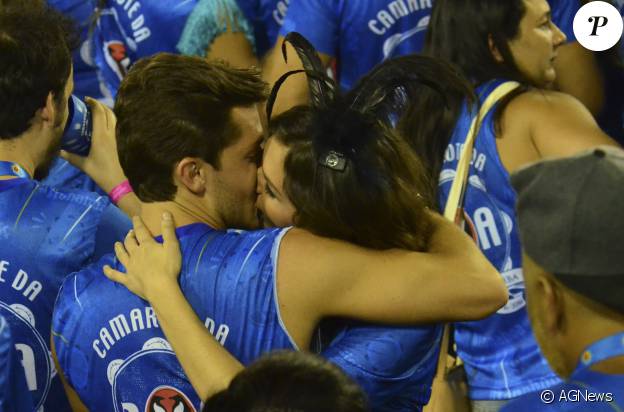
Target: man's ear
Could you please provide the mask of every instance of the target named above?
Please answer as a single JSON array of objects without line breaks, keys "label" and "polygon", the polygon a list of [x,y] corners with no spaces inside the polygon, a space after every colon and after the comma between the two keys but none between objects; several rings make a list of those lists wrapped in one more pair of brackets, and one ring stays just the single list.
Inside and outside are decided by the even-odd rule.
[{"label": "man's ear", "polygon": [[565,301],[562,288],[556,281],[546,276],[542,275],[537,280],[537,286],[540,290],[540,294],[543,300],[543,304],[542,309],[545,311],[539,315],[543,318],[543,325],[545,329],[551,336],[555,336],[565,332],[566,325],[565,318]]},{"label": "man's ear", "polygon": [[54,95],[50,92],[47,97],[45,106],[40,109],[37,114],[42,123],[47,126],[52,127],[54,126],[57,113],[57,107],[55,103]]},{"label": "man's ear", "polygon": [[206,176],[206,173],[212,173],[213,169],[211,165],[198,158],[185,157],[176,166],[174,170],[174,179],[178,184],[186,187],[189,191],[198,196],[203,196],[206,190],[206,184],[209,180],[208,176]]},{"label": "man's ear", "polygon": [[495,44],[491,34],[489,35],[488,36],[488,45],[490,52],[497,63],[504,63],[504,59],[498,48]]}]

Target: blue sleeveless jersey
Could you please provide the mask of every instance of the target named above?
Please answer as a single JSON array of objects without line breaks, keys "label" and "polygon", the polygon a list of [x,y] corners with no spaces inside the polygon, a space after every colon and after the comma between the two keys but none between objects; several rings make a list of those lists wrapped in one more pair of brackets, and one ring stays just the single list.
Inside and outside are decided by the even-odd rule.
[{"label": "blue sleeveless jersey", "polygon": [[[100,272],[104,263],[119,266],[110,255],[91,267],[69,278],[65,283],[58,299],[54,319],[55,343],[60,364],[71,384],[91,410],[143,410],[152,404],[154,393],[164,388],[171,394],[177,394],[199,411],[199,401],[159,327],[152,308],[124,288],[109,281]],[[177,229],[184,258],[180,282],[183,291],[195,311],[218,341],[246,366],[265,352],[281,349],[297,349],[281,322],[275,287],[275,264],[280,241],[287,229],[273,229],[254,232],[216,232],[201,223]],[[341,367],[368,391],[369,397],[378,410],[399,410],[412,411],[427,402],[436,362],[440,331],[438,327],[389,329],[353,325],[341,331],[322,355]]]},{"label": "blue sleeveless jersey", "polygon": [[[511,186],[508,173],[502,164],[497,151],[494,124],[496,105],[484,119],[482,127],[476,139],[464,204],[467,229],[491,263],[498,269],[509,290],[509,302],[495,314],[481,321],[457,323],[455,337],[459,354],[465,363],[472,399],[487,400],[510,399],[529,392],[543,389],[559,382],[541,354],[532,332],[526,309],[525,290],[521,262],[522,256],[515,210],[516,195]],[[449,191],[454,177],[461,148],[468,132],[472,117],[465,106],[446,151],[439,181],[439,201],[442,206],[446,204]],[[500,81],[492,81],[476,89],[482,103]]]},{"label": "blue sleeveless jersey", "polygon": [[340,330],[336,337],[327,348],[322,351],[321,355],[338,366],[361,386],[367,394],[371,410],[376,412],[419,411],[430,400],[431,386],[437,364],[442,328],[438,326],[415,328],[392,328],[369,325],[357,322],[349,322],[349,324]]},{"label": "blue sleeveless jersey", "polygon": [[291,31],[299,32],[307,38],[319,52],[335,57],[338,65],[338,79],[342,88],[351,89],[358,80],[375,66],[388,58],[420,52],[423,48],[425,35],[429,22],[433,0],[298,0],[291,3],[280,34],[284,36]]},{"label": "blue sleeveless jersey", "polygon": [[[200,401],[183,371],[159,326],[153,308],[122,286],[109,281],[100,271],[104,263],[123,270],[112,254],[108,255],[96,264],[70,276],[63,285],[56,304],[53,322],[55,345],[60,365],[72,386],[89,409],[95,411],[151,411],[154,405],[170,410],[200,411]],[[203,224],[193,224],[177,230],[184,259],[179,283],[187,299],[207,328],[222,345],[245,365],[267,352],[277,349],[297,349],[282,326],[276,297],[275,278],[275,263],[281,238],[286,231],[276,229],[253,232],[216,231]],[[165,402],[171,402],[169,409],[165,408]]]},{"label": "blue sleeveless jersey", "polygon": [[101,256],[103,250],[111,249],[115,240],[121,240],[130,226],[128,219],[109,203],[108,199],[92,193],[76,191],[62,191],[51,188],[29,179],[0,180],[0,313],[10,325],[35,409],[44,406],[44,410],[69,411],[62,386],[50,357],[49,346],[53,305],[59,289],[66,276]]},{"label": "blue sleeveless jersey", "polygon": [[[27,412],[33,410],[32,400],[26,384],[24,370],[18,359],[16,346],[10,330],[9,324],[4,317],[0,316],[0,412]],[[18,348],[23,350],[23,346]]]}]

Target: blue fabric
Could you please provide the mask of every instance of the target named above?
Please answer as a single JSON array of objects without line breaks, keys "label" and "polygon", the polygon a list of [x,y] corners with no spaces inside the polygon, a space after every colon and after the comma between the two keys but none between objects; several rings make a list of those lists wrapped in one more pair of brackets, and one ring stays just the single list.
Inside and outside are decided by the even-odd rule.
[{"label": "blue fabric", "polygon": [[[15,342],[21,344],[28,385],[36,410],[43,405],[46,410],[70,411],[60,380],[54,370],[49,353],[49,345],[53,305],[58,291],[66,276],[93,261],[95,250],[107,247],[111,251],[113,244],[96,245],[96,234],[104,223],[101,219],[110,203],[107,198],[86,192],[57,190],[28,179],[0,180],[0,314],[9,322]],[[119,227],[129,228],[129,222],[127,218],[106,223]]]},{"label": "blue fabric", "polygon": [[291,0],[236,0],[236,1],[253,29],[257,54],[260,58],[265,55],[267,51],[275,45],[280,29],[284,21]]},{"label": "blue fabric", "polygon": [[185,27],[187,19],[199,0],[184,1],[172,0],[119,2],[109,0],[106,8],[102,9],[94,33],[94,45],[95,61],[109,89],[115,95],[121,80],[132,64],[142,57],[147,57],[159,52],[178,53],[177,44]]},{"label": "blue fabric", "polygon": [[321,355],[337,365],[363,388],[367,395],[371,409],[376,412],[389,411],[399,411],[412,412],[420,409],[429,402],[432,381],[436,371],[442,328],[438,326],[415,328],[390,328],[351,322],[348,326],[344,327]]},{"label": "blue fabric", "polygon": [[60,157],[57,157],[52,164],[48,176],[42,180],[43,184],[57,189],[78,190],[93,192],[103,196],[107,195],[90,177]]},{"label": "blue fabric", "polygon": [[431,12],[433,0],[361,0],[357,1],[343,0],[299,0],[291,3],[280,34],[284,36],[291,31],[299,32],[309,40],[319,52],[335,57],[338,65],[338,79],[342,88],[351,89],[358,80],[376,65],[389,58],[418,52],[422,50]]},{"label": "blue fabric", "polygon": [[567,42],[575,42],[576,40],[573,29],[573,21],[577,11],[581,8],[580,0],[547,0],[551,8],[552,20],[564,33],[567,38]]},{"label": "blue fabric", "polygon": [[[566,412],[570,411],[615,412],[624,412],[624,375],[609,375],[586,369],[573,374],[569,380],[549,389],[554,394],[553,403],[547,404],[541,400],[541,391],[528,394],[511,402],[501,409],[501,412],[523,412],[527,411],[538,412],[542,411],[549,412],[553,411]],[[589,393],[603,398],[593,398],[595,401],[587,401]],[[608,400],[608,393],[612,401]]]},{"label": "blue fabric", "polygon": [[[509,290],[509,302],[492,316],[480,321],[457,323],[455,336],[459,355],[464,361],[469,383],[471,400],[498,400],[509,399],[554,385],[560,381],[542,356],[532,331],[526,308],[525,288],[522,270],[521,248],[515,211],[516,196],[511,186],[508,173],[502,164],[497,151],[494,123],[495,107],[488,114],[476,139],[465,198],[465,217],[468,230],[490,262],[496,267],[505,281]],[[439,182],[439,205],[445,205],[456,170],[460,149],[466,137],[472,117],[465,106],[446,151]],[[501,81],[493,81],[476,89],[482,102]]]},{"label": "blue fabric", "polygon": [[97,67],[93,58],[93,45],[89,37],[89,31],[91,20],[95,11],[96,4],[96,0],[47,0],[47,3],[62,13],[70,17],[76,22],[80,38],[80,47],[73,51],[74,87],[74,94],[84,100],[84,96],[89,96],[99,100],[105,101],[108,105],[112,104],[112,100],[106,100],[110,98],[110,93],[98,73]]},{"label": "blue fabric", "polygon": [[[147,303],[120,286],[109,281],[101,273],[101,266],[106,263],[123,270],[112,256],[106,256],[100,262],[68,278],[59,294],[53,322],[56,349],[61,367],[81,398],[91,410],[120,410],[123,402],[144,411],[155,388],[165,385],[188,399],[197,409],[199,401],[159,328],[153,312]],[[275,288],[275,264],[280,241],[287,229],[270,229],[256,232],[214,231],[201,223],[177,229],[184,260],[179,284],[197,314],[226,349],[246,365],[265,353],[277,349],[298,349],[289,337],[280,320]],[[339,332],[330,346],[323,351],[323,356],[341,367],[366,390],[376,411],[414,411],[428,401],[437,358],[440,334],[440,327],[406,328],[383,328],[351,323]]]},{"label": "blue fabric", "polygon": [[[101,272],[101,267],[105,264],[124,270],[112,255],[108,255],[96,264],[70,276],[63,285],[56,304],[53,322],[55,344],[60,365],[72,386],[89,409],[95,411],[150,410],[155,392],[164,388],[185,398],[199,411],[199,400],[159,327],[153,308],[122,286],[109,281]],[[296,349],[281,324],[276,297],[274,272],[277,251],[284,229],[275,229],[253,232],[215,231],[203,224],[195,224],[178,229],[183,258],[180,285],[189,302],[208,329],[224,347],[246,365],[265,353],[277,349]]]},{"label": "blue fabric", "polygon": [[[0,316],[0,412],[27,412],[33,410],[32,399],[27,387],[25,377],[24,370],[17,356],[17,350],[10,330],[10,326],[4,317]],[[23,346],[19,346],[20,350],[24,350]],[[26,362],[28,357],[23,355]]]},{"label": "blue fabric", "polygon": [[163,0],[147,2],[118,2],[109,0],[108,7],[103,9],[94,32],[94,45],[95,61],[109,89],[115,94],[124,75],[137,60],[161,52],[178,53],[204,56],[207,48],[217,35],[225,31],[227,22],[220,17],[229,16],[236,23],[231,29],[244,32],[252,42],[251,28],[234,0],[190,0],[182,2],[178,0]]}]

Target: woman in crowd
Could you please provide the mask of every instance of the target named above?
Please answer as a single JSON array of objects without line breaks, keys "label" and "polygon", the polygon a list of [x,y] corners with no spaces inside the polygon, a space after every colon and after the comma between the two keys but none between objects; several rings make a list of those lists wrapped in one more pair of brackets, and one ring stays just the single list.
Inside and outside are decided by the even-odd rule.
[{"label": "woman in crowd", "polygon": [[[434,6],[426,47],[427,53],[455,64],[475,85],[481,104],[500,85],[508,80],[518,82],[518,88],[504,96],[485,117],[476,139],[464,204],[467,225],[482,251],[501,274],[509,289],[509,303],[492,316],[482,321],[456,324],[455,337],[459,355],[465,363],[469,386],[469,393],[475,411],[496,411],[506,400],[553,385],[558,380],[542,357],[531,330],[526,311],[521,261],[521,252],[515,215],[515,194],[509,182],[509,173],[524,165],[547,157],[566,156],[596,145],[615,143],[602,132],[586,108],[570,95],[545,90],[557,79],[554,64],[558,48],[565,40],[565,36],[551,20],[550,8],[546,0],[437,0]],[[401,126],[434,175],[439,176],[438,198],[440,206],[444,207],[457,166],[458,159],[475,111],[465,106],[452,133],[442,131],[430,138],[419,131],[424,125],[407,116]],[[428,97],[423,93],[419,98],[436,103],[438,96]]]}]

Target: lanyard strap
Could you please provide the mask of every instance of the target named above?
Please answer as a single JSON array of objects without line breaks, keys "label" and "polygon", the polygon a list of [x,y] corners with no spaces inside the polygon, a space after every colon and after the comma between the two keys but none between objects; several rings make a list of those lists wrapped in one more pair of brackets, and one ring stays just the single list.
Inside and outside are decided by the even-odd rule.
[{"label": "lanyard strap", "polygon": [[624,332],[604,338],[588,346],[582,353],[575,371],[575,373],[585,369],[601,361],[615,357],[624,356]]},{"label": "lanyard strap", "polygon": [[14,176],[20,178],[30,179],[29,174],[18,164],[14,162],[0,161],[0,176]]}]

